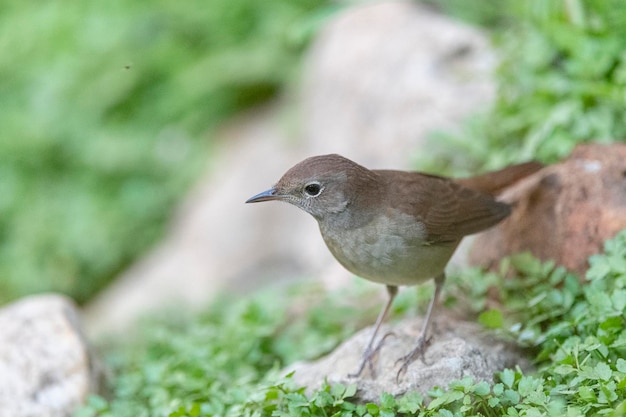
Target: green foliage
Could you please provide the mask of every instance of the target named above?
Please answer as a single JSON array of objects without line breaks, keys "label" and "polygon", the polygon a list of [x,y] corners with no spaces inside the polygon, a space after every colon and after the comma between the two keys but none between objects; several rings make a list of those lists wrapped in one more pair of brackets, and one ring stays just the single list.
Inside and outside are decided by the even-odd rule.
[{"label": "green foliage", "polygon": [[[447,304],[451,305],[466,300],[469,295],[470,303],[466,307],[473,313],[480,313],[479,321],[487,327],[497,329],[509,329],[514,332],[519,343],[528,347],[540,345],[550,338],[547,329],[548,324],[558,321],[563,328],[570,326],[563,319],[567,312],[573,310],[576,302],[582,297],[583,287],[578,278],[561,267],[556,267],[553,262],[541,262],[526,252],[502,260],[499,273],[485,272],[477,268],[465,270],[462,274],[451,274],[448,281]],[[502,305],[498,308],[487,304],[488,298],[499,300]]]},{"label": "green foliage", "polygon": [[[538,348],[537,362],[540,368],[536,375],[526,375],[519,369],[499,372],[494,383],[478,382],[468,378],[453,382],[446,389],[436,388],[429,392],[429,402],[413,392],[397,399],[385,394],[380,398],[380,403],[359,405],[346,402],[346,398],[328,397],[324,411],[311,402],[320,392],[306,398],[299,390],[297,414],[293,412],[291,390],[275,397],[271,402],[279,412],[272,415],[317,416],[391,416],[396,415],[435,416],[540,416],[623,415],[626,402],[626,362],[623,358],[626,353],[626,229],[605,244],[605,253],[590,257],[591,266],[587,274],[589,284],[581,285],[576,277],[550,263],[541,263],[527,255],[521,255],[503,263],[502,270],[507,274],[488,274],[491,278],[499,276],[498,280],[488,279],[503,301],[503,311],[497,314],[495,309],[489,310],[487,323],[497,323],[503,316],[513,323],[507,331],[517,335],[521,342]],[[479,277],[474,273],[465,284],[472,285]],[[474,292],[473,297],[484,298],[485,292]],[[332,392],[332,387],[325,386],[321,391]]]},{"label": "green foliage", "polygon": [[[275,400],[284,383],[272,384],[274,369],[296,360],[312,359],[330,350],[354,331],[361,310],[353,309],[337,295],[325,297],[317,286],[302,286],[297,290],[276,289],[245,299],[237,300],[224,296],[207,311],[195,318],[181,316],[180,312],[153,319],[142,327],[144,331],[139,340],[121,350],[119,346],[108,346],[110,354],[107,361],[116,377],[112,386],[112,401],[93,396],[88,406],[78,412],[77,417],[99,416],[104,417],[230,415],[241,416],[244,408],[265,407],[264,402]],[[375,312],[371,310],[369,319],[374,320]],[[301,391],[291,387],[294,395]]]},{"label": "green foliage", "polygon": [[[313,288],[303,288],[296,293],[275,291],[244,300],[223,300],[195,320],[183,319],[165,324],[157,322],[148,327],[144,342],[109,359],[117,375],[113,385],[113,398],[109,401],[94,396],[75,417],[145,416],[195,417],[200,416],[328,416],[346,417],[405,416],[538,416],[622,415],[626,401],[626,267],[626,234],[625,230],[605,244],[605,253],[590,257],[589,284],[582,285],[575,276],[550,263],[542,263],[525,254],[503,262],[501,274],[480,274],[475,270],[457,277],[447,287],[459,285],[462,293],[473,284],[481,287],[469,296],[484,301],[488,291],[502,299],[502,308],[492,308],[484,317],[487,324],[515,337],[536,352],[537,372],[531,375],[510,368],[497,373],[493,383],[465,378],[429,392],[426,399],[412,391],[397,399],[385,393],[377,403],[358,404],[354,402],[355,386],[325,384],[321,389],[308,394],[288,377],[282,378],[274,371],[290,361],[315,358],[353,331],[361,310],[350,309],[345,297],[332,296],[320,302],[321,294]],[[303,314],[316,304],[314,315]],[[293,317],[298,310],[303,316]]]},{"label": "green foliage", "polygon": [[[626,119],[624,115],[624,94],[626,90],[626,57],[623,46],[626,42],[626,9],[620,0],[595,1],[591,0],[508,0],[505,6],[494,7],[501,15],[499,20],[508,22],[494,32],[500,60],[497,76],[498,94],[493,108],[485,114],[474,116],[459,134],[441,133],[434,135],[429,146],[430,152],[419,161],[420,165],[432,170],[452,167],[456,169],[495,168],[515,161],[537,159],[547,162],[553,162],[568,154],[576,143],[591,141],[606,142],[626,139]],[[441,1],[445,4],[459,2]]]},{"label": "green foliage", "polygon": [[209,157],[210,132],[220,121],[237,111],[273,96],[292,75],[299,54],[319,21],[330,12],[329,1],[297,0],[218,0],[177,2],[170,0],[151,2],[114,0],[103,2],[4,2],[0,16],[0,109],[0,302],[33,292],[53,290],[64,292],[83,302],[124,266],[155,241],[161,233],[174,204]]},{"label": "green foliage", "polygon": [[474,24],[492,28],[496,28],[504,26],[507,22],[507,11],[515,5],[516,0],[474,0],[470,2],[463,0],[421,0],[421,2],[433,7],[441,12],[454,17]]}]

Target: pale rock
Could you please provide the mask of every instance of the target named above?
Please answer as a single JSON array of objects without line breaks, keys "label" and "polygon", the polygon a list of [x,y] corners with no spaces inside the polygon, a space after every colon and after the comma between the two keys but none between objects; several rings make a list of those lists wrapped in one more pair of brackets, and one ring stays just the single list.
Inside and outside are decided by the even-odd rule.
[{"label": "pale rock", "polygon": [[314,362],[294,364],[284,371],[285,375],[295,371],[292,378],[296,385],[306,387],[310,391],[320,387],[324,382],[348,384],[355,383],[357,387],[356,402],[379,402],[381,393],[385,392],[397,397],[414,390],[425,397],[429,390],[437,386],[446,389],[450,382],[468,377],[477,382],[481,381],[494,382],[494,374],[508,368],[514,369],[518,366],[527,371],[531,369],[530,362],[515,345],[497,338],[478,324],[457,319],[442,313],[432,322],[430,342],[425,354],[425,361],[418,359],[410,364],[406,372],[397,378],[400,365],[397,361],[413,349],[420,334],[422,318],[406,319],[395,325],[386,325],[381,328],[381,335],[391,331],[375,360],[374,376],[367,366],[360,377],[348,376],[357,370],[363,352],[372,332],[372,328],[364,329],[345,342],[329,355]]},{"label": "pale rock", "polygon": [[339,153],[370,168],[410,169],[411,155],[428,151],[422,147],[425,137],[433,131],[457,129],[465,118],[490,105],[495,95],[492,73],[496,60],[486,35],[477,29],[432,11],[417,1],[374,1],[346,10],[334,18],[322,31],[312,48],[304,67],[302,99],[302,117],[304,145],[310,154]]},{"label": "pale rock", "polygon": [[0,309],[0,383],[0,417],[67,417],[72,415],[76,408],[85,402],[89,394],[99,391],[102,371],[83,336],[76,308],[71,300],[59,295],[40,295],[27,297]]}]

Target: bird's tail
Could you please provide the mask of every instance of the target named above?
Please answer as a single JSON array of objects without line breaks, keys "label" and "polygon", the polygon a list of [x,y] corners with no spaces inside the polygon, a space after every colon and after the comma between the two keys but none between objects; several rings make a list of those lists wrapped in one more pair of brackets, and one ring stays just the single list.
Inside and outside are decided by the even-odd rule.
[{"label": "bird's tail", "polygon": [[486,173],[475,177],[454,179],[456,182],[466,187],[491,195],[496,195],[514,183],[542,169],[544,165],[535,161],[528,162],[512,165],[499,170]]}]

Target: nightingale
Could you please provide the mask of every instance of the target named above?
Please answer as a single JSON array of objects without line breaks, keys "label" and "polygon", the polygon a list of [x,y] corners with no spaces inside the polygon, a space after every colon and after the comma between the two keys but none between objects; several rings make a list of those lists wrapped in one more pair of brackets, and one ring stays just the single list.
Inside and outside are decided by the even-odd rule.
[{"label": "nightingale", "polygon": [[245,203],[252,203],[276,200],[289,203],[307,212],[317,220],[324,242],[337,261],[353,274],[371,281],[387,285],[388,300],[378,317],[357,371],[349,376],[359,376],[367,363],[373,376],[375,376],[372,360],[383,344],[385,337],[374,345],[380,327],[387,315],[400,286],[412,286],[434,278],[435,292],[429,304],[420,335],[414,349],[397,361],[402,363],[397,375],[397,379],[417,357],[423,357],[428,342],[427,332],[445,277],[445,267],[464,236],[479,232],[495,225],[510,214],[511,206],[494,198],[497,193],[514,182],[540,169],[542,164],[534,162],[523,163],[471,178],[453,179],[424,173],[393,170],[371,170],[337,154],[309,157],[289,169],[273,187],[248,199]]}]

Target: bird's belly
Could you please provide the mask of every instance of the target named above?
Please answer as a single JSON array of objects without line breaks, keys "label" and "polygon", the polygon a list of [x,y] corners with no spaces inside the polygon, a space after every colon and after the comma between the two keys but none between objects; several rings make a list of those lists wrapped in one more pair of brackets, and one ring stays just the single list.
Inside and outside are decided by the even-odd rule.
[{"label": "bird's belly", "polygon": [[379,228],[356,229],[342,232],[339,236],[327,233],[321,228],[326,243],[331,252],[344,267],[353,273],[368,280],[389,285],[415,285],[441,274],[459,242],[453,242],[442,244],[430,244],[423,238],[424,232],[417,230],[410,234],[405,228],[389,228],[384,226]]}]

